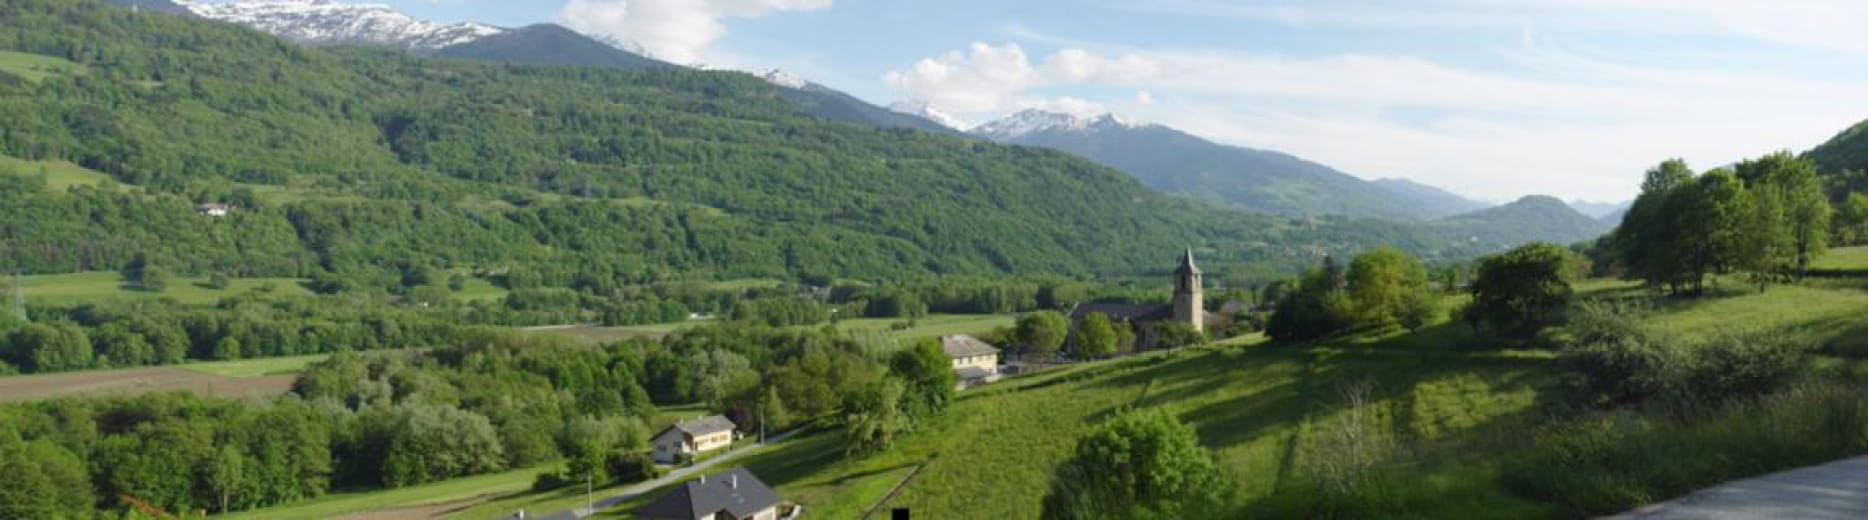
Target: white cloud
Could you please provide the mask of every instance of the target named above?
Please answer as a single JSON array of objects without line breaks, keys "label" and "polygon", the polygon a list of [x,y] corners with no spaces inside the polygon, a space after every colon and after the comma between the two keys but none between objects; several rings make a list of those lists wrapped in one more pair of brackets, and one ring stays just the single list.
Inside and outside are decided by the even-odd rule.
[{"label": "white cloud", "polygon": [[1109,109],[1102,104],[1071,96],[1061,96],[1050,98],[1022,98],[1013,103],[1020,109],[1036,109],[1050,112],[1067,114],[1080,117],[1090,117],[1110,113]]},{"label": "white cloud", "polygon": [[705,61],[708,46],[728,33],[723,20],[727,18],[754,18],[780,11],[809,11],[829,8],[834,0],[571,0],[560,10],[559,20],[570,28],[635,44],[654,57],[672,62],[685,64]]},{"label": "white cloud", "polygon": [[1098,47],[1096,51],[1071,46],[1035,59],[1017,45],[974,44],[967,52],[952,52],[887,75],[890,86],[980,120],[1018,108],[1037,107],[1076,113],[1102,111],[1104,101],[1137,115],[1229,143],[1285,151],[1371,178],[1404,176],[1501,201],[1532,192],[1610,201],[1631,197],[1643,169],[1667,157],[1682,156],[1705,168],[1782,148],[1807,148],[1861,117],[1861,112],[1837,109],[1868,91],[1868,78],[1825,80],[1727,70],[1715,63],[1697,68],[1626,63],[1542,46],[1532,37],[1524,47],[1501,52],[1510,66],[1475,69],[1412,56],[1349,54],[1299,58],[1231,51],[1161,51]]},{"label": "white cloud", "polygon": [[922,59],[906,70],[887,72],[882,80],[890,86],[948,110],[974,114],[999,111],[1005,108],[1014,95],[1041,85],[1044,81],[1018,44],[995,46],[975,42],[964,51],[952,51],[935,57]]}]

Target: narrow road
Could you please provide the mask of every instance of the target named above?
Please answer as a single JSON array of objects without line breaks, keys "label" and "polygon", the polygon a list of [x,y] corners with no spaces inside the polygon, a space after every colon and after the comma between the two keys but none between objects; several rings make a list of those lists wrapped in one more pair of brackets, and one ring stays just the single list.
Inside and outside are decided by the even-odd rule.
[{"label": "narrow road", "polygon": [[1679,499],[1642,508],[1609,518],[1617,520],[1693,520],[1704,519],[1737,520],[1768,519],[1835,520],[1868,518],[1868,456],[1864,456],[1732,482],[1699,491]]},{"label": "narrow road", "polygon": [[[625,488],[616,494],[595,500],[593,504],[595,511],[602,511],[623,502],[666,485],[682,481],[688,477],[716,465],[739,457],[753,450],[784,441],[805,428],[795,428],[790,431],[770,437],[764,442],[733,449],[688,467],[678,468],[656,479],[635,484]],[[527,519],[534,518],[545,520],[578,520],[591,516],[593,512],[582,507],[575,508],[537,517],[528,515]]]}]

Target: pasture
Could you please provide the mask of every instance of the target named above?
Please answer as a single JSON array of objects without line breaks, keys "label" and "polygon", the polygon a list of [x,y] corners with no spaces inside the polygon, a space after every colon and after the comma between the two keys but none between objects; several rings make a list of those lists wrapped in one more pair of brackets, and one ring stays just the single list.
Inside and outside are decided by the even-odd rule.
[{"label": "pasture", "polygon": [[32,82],[38,82],[50,77],[75,75],[84,73],[84,67],[68,60],[56,57],[11,51],[0,51],[0,71],[11,74]]},{"label": "pasture", "polygon": [[0,173],[27,177],[42,176],[46,182],[45,187],[49,191],[64,192],[75,186],[96,186],[118,183],[107,174],[92,170],[64,161],[32,161],[0,155]]},{"label": "pasture", "polygon": [[282,294],[308,295],[312,293],[299,285],[298,280],[287,278],[264,278],[232,279],[226,289],[213,289],[206,286],[207,277],[175,277],[162,292],[143,291],[124,286],[121,275],[115,272],[86,272],[68,274],[23,276],[16,279],[24,295],[30,302],[50,304],[75,304],[116,300],[153,300],[169,298],[181,303],[195,305],[213,304],[224,298],[256,290]]},{"label": "pasture", "polygon": [[416,486],[357,493],[334,493],[320,498],[285,506],[266,508],[220,516],[229,519],[308,520],[332,518],[376,519],[437,517],[459,512],[491,500],[528,489],[537,473],[549,466],[541,466],[462,478]]},{"label": "pasture", "polygon": [[308,365],[324,359],[328,354],[282,358],[203,363],[193,364],[0,377],[0,402],[16,402],[65,397],[108,395],[130,395],[169,391],[188,391],[203,395],[242,398],[263,398],[281,394],[290,390],[298,372]]}]

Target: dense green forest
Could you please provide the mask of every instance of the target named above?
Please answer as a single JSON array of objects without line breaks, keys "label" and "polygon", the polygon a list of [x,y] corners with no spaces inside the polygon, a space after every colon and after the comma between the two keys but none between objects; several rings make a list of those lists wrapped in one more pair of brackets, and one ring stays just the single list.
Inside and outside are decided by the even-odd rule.
[{"label": "dense green forest", "polygon": [[[77,2],[19,1],[0,8],[0,48],[69,60],[64,72],[34,79],[0,71],[0,153],[27,160],[68,160],[131,185],[53,193],[36,184],[31,171],[15,172],[0,190],[12,217],[0,224],[0,264],[30,273],[113,270],[140,253],[178,272],[307,277],[323,272],[367,279],[388,277],[386,266],[407,263],[498,272],[533,270],[557,287],[578,276],[635,282],[682,278],[837,276],[872,279],[960,273],[989,275],[1133,273],[1165,270],[1161,253],[1194,243],[1207,262],[1254,272],[1282,272],[1324,253],[1385,241],[1433,255],[1435,239],[1394,226],[1350,220],[1297,221],[1213,211],[1152,193],[1117,172],[1058,153],[907,130],[881,130],[812,119],[776,96],[773,86],[749,75],[667,67],[642,70],[514,66],[432,59],[366,49],[308,49],[245,28]],[[202,202],[232,202],[235,215],[210,222],[192,212]]]}]

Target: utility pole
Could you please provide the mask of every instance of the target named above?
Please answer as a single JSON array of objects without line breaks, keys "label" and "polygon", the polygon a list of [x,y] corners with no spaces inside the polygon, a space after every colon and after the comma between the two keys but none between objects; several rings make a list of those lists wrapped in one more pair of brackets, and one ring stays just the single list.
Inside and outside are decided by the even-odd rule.
[{"label": "utility pole", "polygon": [[594,468],[587,468],[586,495],[586,501],[585,516],[594,516],[594,508],[591,496],[594,477]]}]

